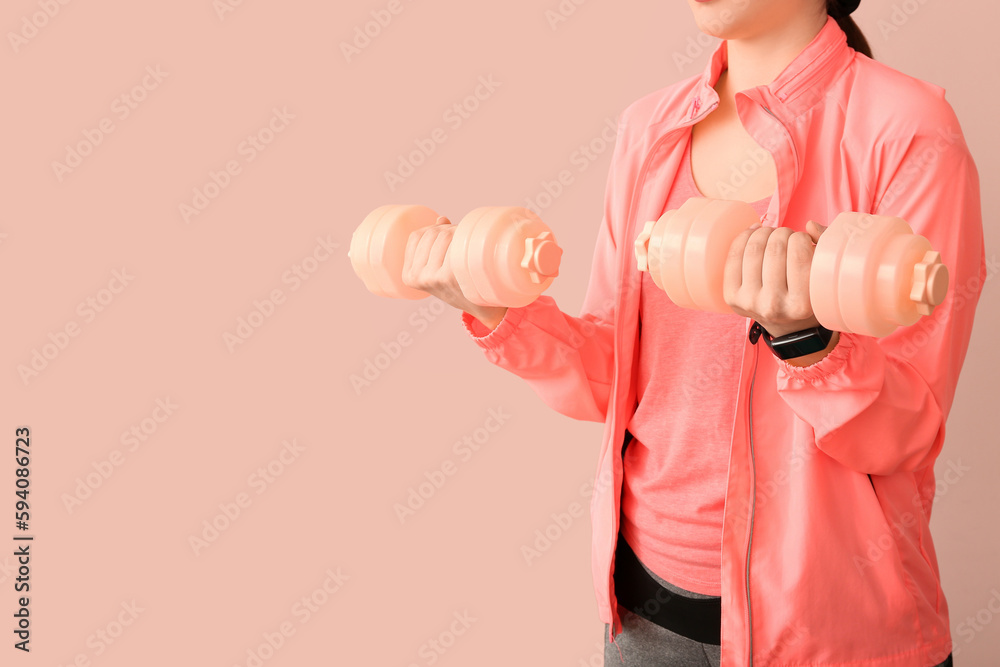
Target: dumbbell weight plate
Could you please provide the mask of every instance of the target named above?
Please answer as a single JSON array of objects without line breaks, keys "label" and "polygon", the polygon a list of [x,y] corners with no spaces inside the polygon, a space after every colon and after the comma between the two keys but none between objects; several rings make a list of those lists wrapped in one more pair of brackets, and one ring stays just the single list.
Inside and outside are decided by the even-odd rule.
[{"label": "dumbbell weight plate", "polygon": [[497,306],[512,306],[515,304],[505,303],[495,288],[499,271],[503,270],[504,249],[500,245],[503,238],[503,228],[500,222],[505,211],[510,210],[504,207],[480,207],[472,212],[477,214],[469,218],[474,221],[468,227],[468,238],[465,255],[471,277],[476,286],[476,292],[482,300],[482,305]]},{"label": "dumbbell weight plate", "polygon": [[372,231],[377,222],[394,206],[386,205],[377,208],[367,215],[353,233],[348,254],[353,268],[357,276],[362,279],[367,289],[373,293],[382,294],[382,289],[370,260],[370,246]]},{"label": "dumbbell weight plate", "polygon": [[915,323],[921,315],[909,294],[913,286],[914,267],[932,247],[924,236],[914,235],[908,223],[901,218],[845,211],[835,218],[820,238],[814,252],[810,277],[810,299],[814,313],[823,326],[832,330],[882,337],[890,334],[898,327]]},{"label": "dumbbell weight plate", "polygon": [[839,286],[839,277],[842,254],[848,242],[852,227],[858,227],[857,214],[846,212],[838,215],[828,226],[820,237],[814,249],[811,265],[809,281],[810,304],[815,316],[822,326],[833,331],[850,332],[840,309]]},{"label": "dumbbell weight plate", "polygon": [[414,300],[428,297],[426,292],[408,287],[402,282],[402,271],[408,238],[413,231],[435,224],[439,215],[427,206],[411,205],[386,205],[373,210],[355,231],[351,241],[350,256],[353,268],[371,292],[381,296]]},{"label": "dumbbell weight plate", "polygon": [[[911,228],[903,219],[896,217],[856,214],[854,225],[848,227],[848,241],[841,254],[838,281],[838,295],[841,315],[850,332],[879,337],[885,336],[895,330],[900,323],[892,320],[892,308],[886,309],[884,305],[902,296],[907,296],[912,282],[913,266],[922,254],[913,258],[907,272],[894,261],[886,264],[887,248],[897,239],[913,238]],[[882,283],[895,290],[895,294],[879,292],[879,272],[883,273]],[[897,274],[899,281],[907,281],[905,288],[890,286],[894,281],[890,274]]]},{"label": "dumbbell weight plate", "polygon": [[817,320],[826,328],[842,332],[874,335],[859,317],[869,306],[865,303],[875,295],[865,293],[866,272],[865,263],[875,259],[862,254],[874,248],[878,236],[879,216],[856,212],[841,212],[829,225],[819,239],[814,251],[810,273],[810,303]]},{"label": "dumbbell weight plate", "polygon": [[[906,326],[914,323],[922,316],[917,303],[910,298],[910,293],[914,285],[914,266],[922,261],[926,253],[932,250],[930,241],[923,236],[908,233],[896,237],[891,241],[880,259],[877,271],[875,288],[880,306],[880,310],[889,321],[897,325]],[[901,219],[907,230],[912,229]],[[944,280],[947,285],[947,276],[945,272]]]},{"label": "dumbbell weight plate", "polygon": [[486,213],[489,207],[480,207],[472,211],[462,218],[455,231],[449,248],[447,260],[451,263],[452,270],[465,297],[477,305],[492,305],[481,291],[470,265],[470,246],[471,232]]},{"label": "dumbbell weight plate", "polygon": [[473,236],[483,239],[484,248],[494,248],[494,252],[489,254],[493,261],[492,270],[475,275],[486,280],[486,293],[496,297],[497,302],[505,306],[518,307],[529,304],[551,285],[555,276],[540,276],[540,282],[536,283],[530,277],[530,270],[520,265],[526,253],[526,241],[548,231],[551,244],[556,242],[554,235],[547,225],[529,209],[521,207],[506,207],[492,211],[492,215],[483,219]]},{"label": "dumbbell weight plate", "polygon": [[680,307],[697,308],[687,288],[684,270],[686,237],[692,221],[709,203],[708,199],[695,197],[687,200],[677,209],[664,213],[653,228],[650,237],[647,256],[650,275],[658,287],[666,292],[671,301]]},{"label": "dumbbell weight plate", "polygon": [[743,201],[725,200],[710,200],[709,204],[703,207],[693,219],[685,241],[684,264],[684,274],[687,288],[695,307],[706,311],[731,314],[734,310],[724,301],[724,271],[730,248],[738,235],[752,225],[760,222],[760,218],[751,205]]},{"label": "dumbbell weight plate", "polygon": [[[466,259],[470,278],[476,287],[476,295],[482,299],[482,305],[517,307],[529,304],[551,285],[554,276],[545,277],[537,284],[531,279],[529,270],[521,266],[526,240],[551,231],[537,215],[524,207],[482,207],[471,212],[462,222],[453,242]],[[549,240],[556,242],[553,235]]]},{"label": "dumbbell weight plate", "polygon": [[867,214],[856,214],[847,227],[847,242],[841,252],[837,282],[839,308],[848,332],[879,336],[888,333],[884,328],[890,331],[895,328],[878,315],[876,295],[874,291],[875,275],[879,259],[885,245],[895,232],[889,218]]}]

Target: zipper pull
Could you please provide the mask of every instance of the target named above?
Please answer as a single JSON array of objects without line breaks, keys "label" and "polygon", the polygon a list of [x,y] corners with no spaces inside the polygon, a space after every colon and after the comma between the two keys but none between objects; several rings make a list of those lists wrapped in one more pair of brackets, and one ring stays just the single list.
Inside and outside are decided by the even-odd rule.
[{"label": "zipper pull", "polygon": [[752,325],[749,331],[748,338],[751,343],[755,345],[762,333],[763,329],[756,321],[753,321]]},{"label": "zipper pull", "polygon": [[697,114],[700,108],[701,103],[700,100],[700,96],[696,96],[693,102],[691,113],[689,118],[694,118]]}]

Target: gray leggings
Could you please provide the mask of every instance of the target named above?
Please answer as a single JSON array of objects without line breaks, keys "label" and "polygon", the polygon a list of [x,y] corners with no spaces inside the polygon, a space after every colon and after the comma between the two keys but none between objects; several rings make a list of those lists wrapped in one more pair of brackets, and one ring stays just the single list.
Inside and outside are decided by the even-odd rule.
[{"label": "gray leggings", "polygon": [[[622,624],[622,630],[613,643],[609,640],[609,624],[605,624],[604,637],[604,667],[620,665],[627,667],[720,667],[720,646],[702,643],[677,634],[618,605],[618,610]],[[685,590],[662,579],[640,561],[644,569],[664,588],[686,597],[699,599],[714,597]]]}]

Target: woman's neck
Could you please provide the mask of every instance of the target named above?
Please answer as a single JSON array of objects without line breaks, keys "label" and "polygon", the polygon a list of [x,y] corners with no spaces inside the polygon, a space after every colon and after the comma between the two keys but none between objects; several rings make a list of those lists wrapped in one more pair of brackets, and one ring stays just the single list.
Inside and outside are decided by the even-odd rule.
[{"label": "woman's neck", "polygon": [[731,106],[737,92],[771,83],[817,35],[827,22],[827,14],[814,15],[803,12],[775,28],[748,38],[732,38],[726,41],[728,68],[722,72],[715,88],[725,106]]}]

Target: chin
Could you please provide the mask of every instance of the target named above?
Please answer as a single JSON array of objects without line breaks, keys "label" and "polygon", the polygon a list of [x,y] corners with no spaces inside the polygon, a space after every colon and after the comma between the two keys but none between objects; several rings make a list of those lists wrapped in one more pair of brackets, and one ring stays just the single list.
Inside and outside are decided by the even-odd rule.
[{"label": "chin", "polygon": [[755,7],[751,0],[688,0],[696,24],[700,31],[708,35],[722,39],[728,39],[739,38],[746,30],[747,24],[752,22]]}]

